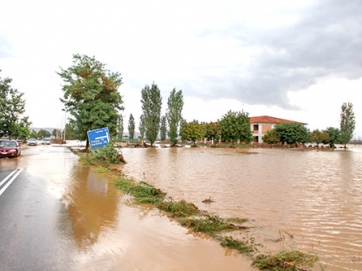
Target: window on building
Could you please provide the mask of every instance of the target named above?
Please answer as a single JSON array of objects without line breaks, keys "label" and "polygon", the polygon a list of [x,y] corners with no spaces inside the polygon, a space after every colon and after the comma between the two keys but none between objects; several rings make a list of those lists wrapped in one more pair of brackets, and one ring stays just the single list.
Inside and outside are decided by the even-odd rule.
[{"label": "window on building", "polygon": [[254,125],[253,126],[253,130],[255,131],[259,131],[259,126],[260,125],[256,124]]}]

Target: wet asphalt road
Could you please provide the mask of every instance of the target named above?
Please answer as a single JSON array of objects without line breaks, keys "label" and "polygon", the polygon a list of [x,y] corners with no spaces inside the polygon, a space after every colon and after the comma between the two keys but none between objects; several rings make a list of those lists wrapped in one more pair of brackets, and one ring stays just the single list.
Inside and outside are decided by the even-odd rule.
[{"label": "wet asphalt road", "polygon": [[0,234],[0,270],[73,270],[74,264],[71,255],[73,248],[73,242],[70,237],[70,226],[65,207],[59,199],[48,193],[48,186],[47,181],[40,176],[28,171],[26,168],[14,167],[20,164],[15,159],[26,159],[26,157],[20,157],[11,159],[4,158],[0,160]]}]

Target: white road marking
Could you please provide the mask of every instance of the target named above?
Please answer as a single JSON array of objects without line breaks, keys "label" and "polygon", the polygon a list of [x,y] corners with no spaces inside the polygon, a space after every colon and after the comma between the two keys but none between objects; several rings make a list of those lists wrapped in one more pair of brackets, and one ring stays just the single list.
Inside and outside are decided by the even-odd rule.
[{"label": "white road marking", "polygon": [[16,169],[10,173],[6,178],[1,181],[0,186],[0,187],[4,185],[2,184],[6,184],[0,190],[0,197],[3,193],[11,184],[21,172],[24,169]]}]

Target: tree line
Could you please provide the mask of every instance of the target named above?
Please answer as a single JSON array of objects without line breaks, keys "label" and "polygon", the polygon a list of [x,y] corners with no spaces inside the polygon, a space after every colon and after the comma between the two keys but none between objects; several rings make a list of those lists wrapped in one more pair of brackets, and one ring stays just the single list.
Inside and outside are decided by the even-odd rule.
[{"label": "tree line", "polygon": [[[60,68],[58,74],[64,82],[62,86],[63,96],[60,100],[65,105],[65,110],[70,116],[65,128],[67,139],[87,140],[86,148],[90,147],[86,132],[107,126],[112,137],[122,138],[124,129],[123,118],[121,113],[124,109],[122,97],[118,90],[122,83],[121,73],[109,71],[104,64],[89,56],[77,54],[73,56],[73,65],[65,69]],[[206,123],[195,120],[188,122],[181,117],[184,104],[182,90],[173,89],[168,98],[166,114],[161,117],[162,102],[161,91],[155,82],[150,85],[146,85],[141,91],[141,99],[142,113],[139,124],[139,131],[141,139],[146,141],[152,146],[158,137],[163,141],[168,137],[171,146],[175,146],[179,140],[191,140],[195,145],[197,141],[205,138],[209,140],[228,142],[232,145],[236,142],[251,143],[254,139],[250,126],[250,120],[247,112],[229,111],[217,121]],[[271,144],[282,143],[290,144],[312,142],[334,145],[340,143],[345,145],[352,139],[355,126],[353,107],[352,103],[343,103],[341,111],[340,129],[331,127],[321,131],[317,130],[311,132],[303,125],[296,123],[288,123],[278,124],[264,136],[263,141]],[[25,101],[22,94],[9,86],[12,80],[8,78],[0,79],[0,137],[26,139],[31,135],[35,137],[34,131],[30,131],[30,124],[29,117],[25,116]],[[131,113],[128,124],[129,138],[133,140],[135,132],[135,120]]]},{"label": "tree line", "polygon": [[[64,82],[62,88],[64,95],[60,100],[65,105],[65,109],[71,116],[67,125],[66,134],[70,137],[81,140],[87,140],[86,149],[89,145],[87,135],[87,131],[97,129],[103,127],[108,127],[110,134],[114,137],[118,136],[122,137],[123,131],[123,118],[121,113],[124,109],[122,96],[119,94],[118,89],[122,83],[121,73],[113,73],[106,69],[104,64],[96,60],[95,58],[77,54],[73,56],[73,65],[66,69],[62,69],[58,74]],[[160,90],[156,84],[154,82],[151,86],[147,85],[141,90],[141,95],[142,113],[139,126],[141,137],[146,139],[152,146],[158,137],[162,118],[162,134],[165,133],[164,126],[167,121],[167,133],[172,144],[176,144],[179,132],[180,122],[182,117],[183,99],[182,91],[174,89],[170,93],[166,115],[161,117],[162,98]],[[130,138],[133,139],[135,130],[135,122],[132,113],[129,119],[128,129]]]},{"label": "tree line", "polygon": [[329,127],[324,130],[317,129],[310,131],[303,125],[296,123],[285,123],[276,125],[273,129],[269,130],[263,138],[263,141],[270,144],[284,143],[289,144],[306,143],[327,144],[334,149],[336,144],[342,144],[346,149],[346,144],[352,140],[355,127],[355,118],[352,103],[348,102],[349,103],[343,103],[341,107],[340,120],[340,128]]}]

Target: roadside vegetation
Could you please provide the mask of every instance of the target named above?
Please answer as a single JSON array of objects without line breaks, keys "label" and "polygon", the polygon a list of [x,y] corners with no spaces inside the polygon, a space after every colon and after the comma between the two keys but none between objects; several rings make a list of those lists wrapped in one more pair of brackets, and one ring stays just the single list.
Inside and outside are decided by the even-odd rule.
[{"label": "roadside vegetation", "polygon": [[24,116],[25,110],[25,100],[23,97],[24,93],[19,92],[18,90],[11,87],[12,78],[6,78],[2,79],[0,75],[0,138],[5,137],[11,139],[15,138],[16,139],[24,140],[29,137],[30,131],[30,127],[31,123],[28,116]]},{"label": "roadside vegetation", "polygon": [[84,152],[78,152],[82,159],[85,164],[89,165],[93,165],[107,168],[110,164],[114,164],[127,163],[124,159],[122,154],[117,150],[113,141],[110,141],[105,147],[101,148],[97,148],[83,151]]}]

